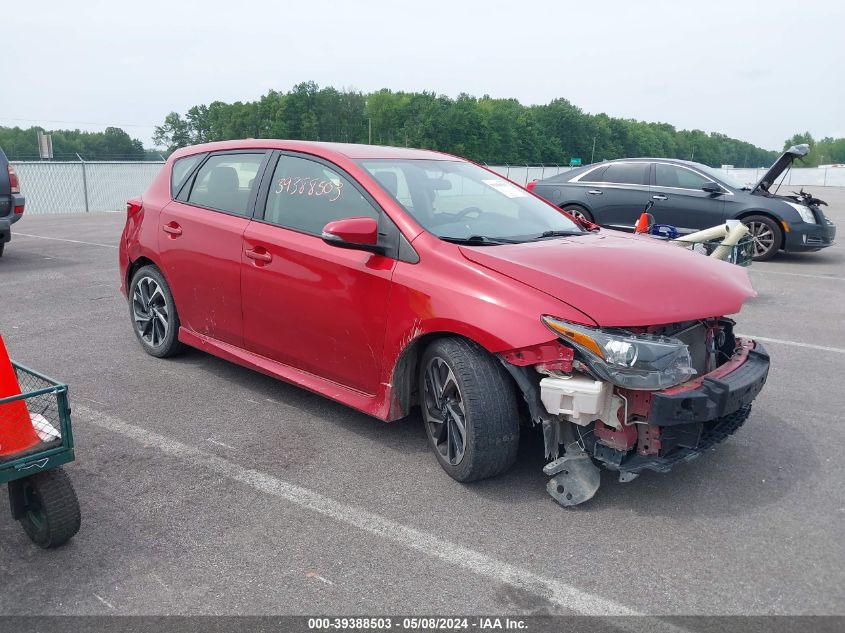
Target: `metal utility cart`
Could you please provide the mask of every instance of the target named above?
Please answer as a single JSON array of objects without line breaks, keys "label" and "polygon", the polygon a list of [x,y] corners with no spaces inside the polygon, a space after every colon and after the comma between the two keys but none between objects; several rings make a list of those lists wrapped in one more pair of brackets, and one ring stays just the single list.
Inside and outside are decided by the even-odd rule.
[{"label": "metal utility cart", "polygon": [[[752,262],[754,250],[754,245],[753,238],[749,236],[743,238],[735,245],[730,248],[730,252],[724,260],[730,263],[745,267],[750,266]],[[715,240],[698,244],[689,244],[686,248],[705,255],[710,256],[721,244],[719,240]]]},{"label": "metal utility cart", "polygon": [[[57,547],[67,542],[80,528],[81,516],[77,497],[69,478],[60,466],[74,460],[70,412],[66,385],[12,361],[12,366],[21,394],[0,398],[0,484],[8,483],[12,517],[21,522],[23,528],[32,541],[43,548]],[[16,452],[10,436],[17,430],[31,437],[25,448]],[[32,428],[25,428],[24,422],[29,422]]]}]

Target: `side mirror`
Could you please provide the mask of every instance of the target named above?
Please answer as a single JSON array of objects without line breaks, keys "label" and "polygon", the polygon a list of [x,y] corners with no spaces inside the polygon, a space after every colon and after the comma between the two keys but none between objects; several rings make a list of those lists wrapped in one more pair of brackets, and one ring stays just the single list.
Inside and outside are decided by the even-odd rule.
[{"label": "side mirror", "polygon": [[723,193],[722,187],[716,183],[711,181],[707,181],[700,187],[704,191],[712,194]]},{"label": "side mirror", "polygon": [[321,236],[324,242],[330,245],[342,248],[361,250],[377,253],[381,253],[382,249],[378,244],[378,221],[369,217],[350,217],[330,222],[324,226]]}]

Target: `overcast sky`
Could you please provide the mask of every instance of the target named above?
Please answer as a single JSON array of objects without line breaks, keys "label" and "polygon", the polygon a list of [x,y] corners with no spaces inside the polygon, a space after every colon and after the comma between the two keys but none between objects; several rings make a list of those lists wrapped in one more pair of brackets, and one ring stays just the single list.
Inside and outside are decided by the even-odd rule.
[{"label": "overcast sky", "polygon": [[2,11],[0,125],[92,129],[117,125],[150,146],[152,129],[167,113],[214,101],[253,100],[271,89],[286,91],[301,80],[365,91],[387,89],[516,98],[526,104],[540,104],[562,96],[588,112],[670,123],[678,127],[722,132],[774,150],[795,132],[808,130],[816,137],[845,135],[845,4],[841,0],[745,2],[741,0],[696,2],[632,0],[572,1],[424,0],[410,3],[382,0],[328,1],[168,0],[62,2],[29,0],[13,2]]}]

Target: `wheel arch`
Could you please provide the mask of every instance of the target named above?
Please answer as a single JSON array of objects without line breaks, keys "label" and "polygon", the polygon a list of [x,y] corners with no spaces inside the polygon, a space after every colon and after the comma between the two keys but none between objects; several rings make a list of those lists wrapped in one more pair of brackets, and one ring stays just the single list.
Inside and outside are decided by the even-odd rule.
[{"label": "wheel arch", "polygon": [[[387,421],[393,421],[407,416],[415,406],[419,404],[418,384],[420,367],[419,363],[425,349],[436,341],[445,338],[458,338],[471,342],[492,356],[497,355],[475,337],[452,330],[437,330],[423,333],[409,341],[400,352],[391,374],[392,396]],[[505,372],[512,387],[516,389],[517,385],[512,376]]]},{"label": "wheel arch", "polygon": [[145,255],[141,255],[134,260],[131,260],[127,266],[125,283],[128,292],[132,279],[137,271],[144,266],[151,265],[155,267],[160,273],[160,274],[166,278],[165,274],[161,267],[153,260]]}]

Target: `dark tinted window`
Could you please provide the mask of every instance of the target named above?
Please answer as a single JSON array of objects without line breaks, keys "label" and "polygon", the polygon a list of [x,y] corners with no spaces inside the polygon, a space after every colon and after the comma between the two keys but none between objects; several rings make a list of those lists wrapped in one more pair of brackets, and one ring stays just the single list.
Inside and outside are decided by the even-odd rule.
[{"label": "dark tinted window", "polygon": [[656,186],[679,188],[683,188],[700,190],[705,183],[711,180],[693,171],[674,165],[662,163],[656,164],[655,179]]},{"label": "dark tinted window", "polygon": [[245,216],[249,215],[247,208],[251,190],[264,157],[263,153],[253,154],[224,154],[211,156],[199,170],[188,198],[188,203]]},{"label": "dark tinted window", "polygon": [[595,169],[580,178],[579,182],[602,182],[603,173],[607,170],[607,166],[603,166]]},{"label": "dark tinted window", "polygon": [[610,165],[604,173],[602,179],[603,182],[618,184],[627,184],[644,185],[648,184],[648,163],[620,163]]},{"label": "dark tinted window", "polygon": [[282,154],[275,169],[265,209],[264,220],[276,225],[318,235],[326,224],[334,220],[350,217],[370,217],[378,219],[379,213],[352,184],[349,180],[330,167],[312,160]]},{"label": "dark tinted window", "polygon": [[176,160],[173,165],[171,176],[171,195],[175,198],[177,194],[188,174],[205,154],[196,154],[198,155],[189,156]]}]

